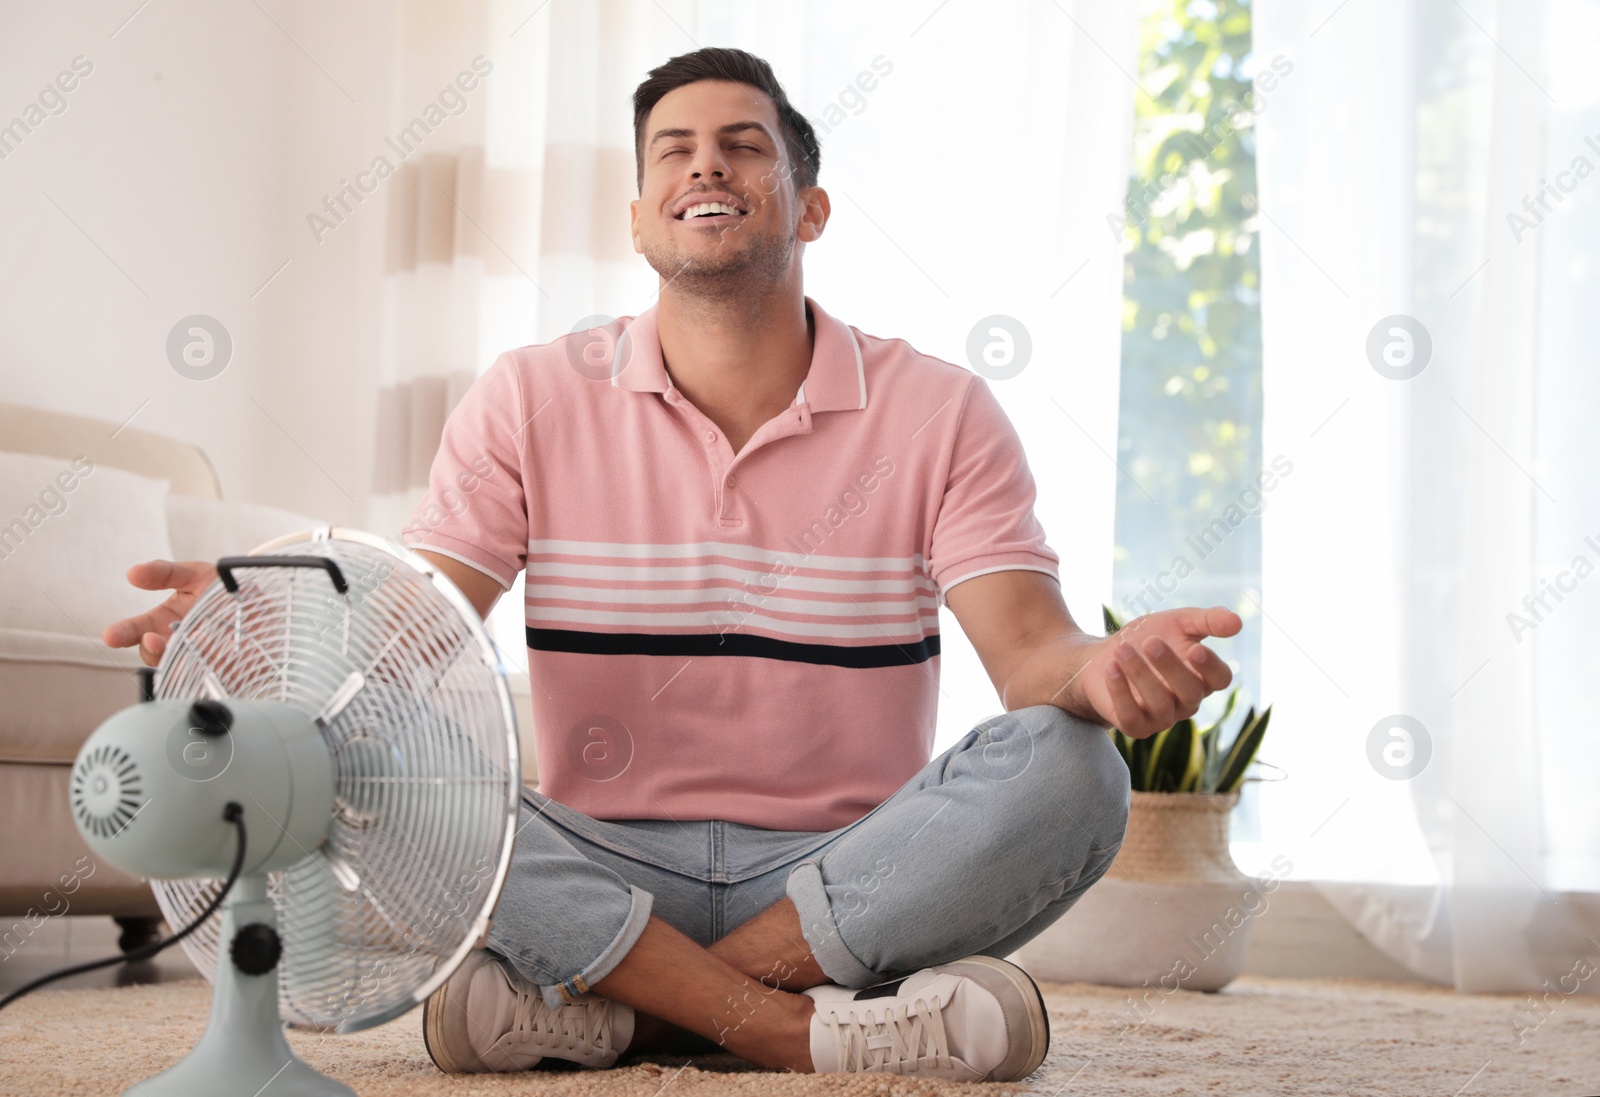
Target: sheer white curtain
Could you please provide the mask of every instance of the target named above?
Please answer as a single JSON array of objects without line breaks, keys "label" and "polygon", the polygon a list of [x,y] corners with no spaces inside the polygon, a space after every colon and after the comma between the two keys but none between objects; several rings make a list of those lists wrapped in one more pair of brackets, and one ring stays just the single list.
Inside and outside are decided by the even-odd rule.
[{"label": "sheer white curtain", "polygon": [[[379,151],[393,172],[375,183],[385,194],[387,225],[377,279],[380,305],[379,376],[369,528],[394,537],[422,497],[445,418],[495,352],[531,340],[531,325],[521,320],[535,308],[541,291],[526,273],[537,239],[531,224],[537,200],[530,136],[507,123],[527,116],[528,66],[508,63],[499,46],[508,29],[498,22],[507,13],[484,0],[444,4],[409,0],[393,9],[389,86],[368,91],[384,98],[389,124]],[[385,168],[356,178],[359,189]]]},{"label": "sheer white curtain", "polygon": [[[627,203],[636,196],[630,95],[649,70],[675,55],[711,45],[744,48],[770,62],[794,105],[817,125],[832,216],[824,237],[805,251],[806,291],[836,316],[874,335],[904,338],[921,350],[968,366],[968,338],[980,320],[998,315],[1021,322],[1032,342],[1030,361],[1015,377],[991,382],[1025,442],[1040,489],[1040,518],[1063,559],[1063,582],[1071,609],[1092,626],[1110,590],[1121,284],[1121,243],[1106,227],[1106,216],[1122,209],[1131,129],[1135,36],[1131,4],[1025,0],[979,5],[811,0],[752,4],[730,0],[598,0],[592,3],[491,5],[493,84],[509,72],[527,85],[515,105],[496,100],[488,117],[488,155],[532,164],[537,216],[527,238],[531,251],[516,338],[477,348],[480,373],[500,349],[558,338],[591,317],[636,315],[654,304],[658,277],[631,248]],[[998,710],[998,699],[952,617],[945,620],[939,748]],[[490,628],[509,651],[521,648],[520,593],[514,591],[495,609]]]},{"label": "sheer white curtain", "polygon": [[1576,967],[1600,962],[1593,926],[1585,930],[1580,892],[1600,892],[1600,810],[1586,780],[1600,760],[1600,717],[1593,690],[1600,654],[1600,499],[1588,457],[1597,390],[1591,334],[1600,226],[1600,177],[1600,85],[1592,66],[1600,40],[1600,6],[1592,0],[1410,0],[1388,4],[1257,0],[1254,48],[1261,59],[1284,55],[1294,69],[1265,100],[1257,122],[1264,331],[1265,454],[1284,454],[1295,466],[1263,517],[1264,696],[1276,706],[1270,754],[1290,780],[1262,788],[1262,850],[1285,855],[1371,940],[1419,973],[1468,991],[1566,988]]}]

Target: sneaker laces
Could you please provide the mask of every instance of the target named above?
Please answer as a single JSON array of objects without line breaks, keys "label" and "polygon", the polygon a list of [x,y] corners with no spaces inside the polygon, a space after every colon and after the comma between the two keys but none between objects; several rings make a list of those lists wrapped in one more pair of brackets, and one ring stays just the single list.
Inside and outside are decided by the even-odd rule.
[{"label": "sneaker laces", "polygon": [[538,993],[518,989],[512,1027],[506,1035],[516,1042],[530,1042],[544,1052],[567,1051],[607,1053],[611,1051],[614,1004],[610,999],[599,998],[551,1009]]},{"label": "sneaker laces", "polygon": [[874,1009],[855,1003],[841,1003],[823,1014],[822,1019],[832,1030],[842,1071],[850,1072],[874,1072],[905,1073],[930,1067],[948,1069],[951,1064],[943,1018],[943,999],[935,994],[931,999],[920,998]]}]

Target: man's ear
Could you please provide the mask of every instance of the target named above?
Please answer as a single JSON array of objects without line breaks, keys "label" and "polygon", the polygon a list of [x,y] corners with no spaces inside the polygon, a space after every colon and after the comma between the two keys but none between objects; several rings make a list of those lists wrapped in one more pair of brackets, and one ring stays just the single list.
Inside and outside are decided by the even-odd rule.
[{"label": "man's ear", "polygon": [[634,250],[638,254],[642,254],[642,245],[638,228],[639,198],[629,202],[630,218],[630,233]]},{"label": "man's ear", "polygon": [[796,237],[803,242],[812,242],[820,237],[831,214],[831,205],[826,191],[819,186],[803,187],[797,197],[801,207],[801,215]]}]

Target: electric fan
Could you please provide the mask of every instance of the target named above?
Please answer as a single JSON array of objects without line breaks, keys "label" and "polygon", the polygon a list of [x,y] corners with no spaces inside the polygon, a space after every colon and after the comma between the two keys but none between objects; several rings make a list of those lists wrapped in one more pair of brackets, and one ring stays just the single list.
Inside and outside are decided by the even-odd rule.
[{"label": "electric fan", "polygon": [[482,938],[509,864],[521,791],[518,743],[505,668],[474,610],[457,588],[419,556],[379,536],[329,527],[269,541],[251,554],[217,561],[219,577],[174,630],[155,676],[154,699],[112,715],[85,743],[71,775],[71,802],[77,825],[95,854],[151,881],[169,925],[199,924],[181,943],[214,985],[210,1022],[197,1047],[173,1068],[128,1090],[129,1095],[352,1095],[293,1055],[281,1025],[350,1032],[389,1021],[427,998]]}]

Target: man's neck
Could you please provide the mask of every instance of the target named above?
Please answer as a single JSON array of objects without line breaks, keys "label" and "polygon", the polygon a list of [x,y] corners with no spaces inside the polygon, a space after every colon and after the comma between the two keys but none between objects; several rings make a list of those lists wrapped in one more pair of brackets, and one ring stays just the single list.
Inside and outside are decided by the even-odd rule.
[{"label": "man's neck", "polygon": [[663,361],[674,386],[705,415],[722,428],[736,451],[761,424],[789,407],[809,370],[814,342],[813,322],[807,311],[800,285],[776,284],[770,292],[756,296],[744,295],[717,300],[675,293],[669,285],[662,294],[656,314]]}]

